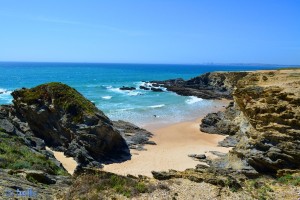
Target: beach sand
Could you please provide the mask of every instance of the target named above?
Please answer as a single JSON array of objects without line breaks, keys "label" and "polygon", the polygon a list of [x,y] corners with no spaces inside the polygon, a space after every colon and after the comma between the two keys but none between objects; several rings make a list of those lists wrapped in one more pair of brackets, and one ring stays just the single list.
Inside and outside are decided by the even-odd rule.
[{"label": "beach sand", "polygon": [[48,147],[46,147],[46,150],[53,152],[54,156],[57,160],[61,162],[64,167],[68,172],[68,173],[72,175],[74,172],[77,166],[77,162],[72,158],[74,157],[66,157],[63,152],[60,152],[52,150]]},{"label": "beach sand", "polygon": [[[205,155],[212,158],[217,157],[208,152],[211,151],[217,151],[227,153],[231,148],[218,147],[218,142],[223,140],[226,136],[204,133],[200,131],[199,125],[203,117],[210,112],[215,112],[226,109],[224,107],[228,105],[229,101],[227,100],[216,101],[216,105],[211,111],[211,109],[201,112],[200,118],[190,121],[167,125],[162,128],[160,124],[157,127],[152,125],[144,127],[146,129],[150,131],[155,135],[150,139],[158,145],[147,145],[144,147],[148,150],[143,151],[131,150],[132,158],[130,160],[120,163],[109,164],[104,166],[103,170],[121,175],[125,175],[129,174],[134,175],[143,175],[152,177],[151,171],[165,171],[170,169],[179,170],[184,170],[188,168],[193,168],[200,163],[187,156],[190,154],[207,154]],[[77,165],[76,161],[72,157],[67,157],[61,152],[54,151],[47,148],[49,150],[53,152],[56,159],[60,161],[67,171],[72,175]]]},{"label": "beach sand", "polygon": [[229,101],[224,100],[224,101],[218,103],[214,110],[208,110],[207,112],[203,112],[201,117],[195,120],[173,124],[162,128],[146,127],[146,129],[150,130],[154,135],[152,139],[158,145],[145,145],[146,151],[131,150],[132,156],[131,160],[120,163],[105,165],[104,170],[122,175],[132,174],[130,175],[143,175],[152,177],[151,171],[165,171],[170,169],[179,170],[184,170],[188,168],[193,168],[200,163],[187,156],[190,154],[205,154],[209,157],[215,157],[208,151],[217,151],[227,153],[231,148],[218,147],[218,142],[224,139],[227,136],[223,136],[214,134],[207,134],[200,131],[199,126],[203,117],[208,113],[224,109],[224,106],[227,106]]}]

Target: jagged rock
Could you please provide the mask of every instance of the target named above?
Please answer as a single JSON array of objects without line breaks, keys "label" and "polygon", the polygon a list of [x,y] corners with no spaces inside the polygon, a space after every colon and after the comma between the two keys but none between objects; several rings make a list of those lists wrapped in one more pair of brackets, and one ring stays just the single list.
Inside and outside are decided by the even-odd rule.
[{"label": "jagged rock", "polygon": [[148,140],[154,135],[148,131],[137,126],[131,123],[120,120],[118,121],[113,121],[113,125],[121,134],[123,138],[124,138],[130,149],[144,150],[143,145],[147,144],[154,145],[155,145],[155,142]]},{"label": "jagged rock", "polygon": [[99,167],[100,163],[109,162],[112,160],[125,160],[130,158],[129,150],[125,141],[117,130],[113,126],[112,122],[88,100],[74,89],[62,83],[47,83],[31,89],[25,89],[17,90],[12,93],[14,107],[16,114],[20,119],[20,121],[25,121],[28,125],[33,135],[44,140],[46,145],[56,150],[63,151],[66,155],[74,157],[81,165],[95,165]]},{"label": "jagged rock", "polygon": [[300,103],[300,69],[291,70],[259,72],[253,72],[244,77],[236,84],[236,88],[233,93],[234,100],[234,104],[227,107],[225,111],[211,114],[205,117],[201,126],[201,130],[206,132],[213,133],[232,135],[220,143],[220,145],[227,146],[236,146],[229,153],[226,160],[215,162],[219,167],[230,168],[242,171],[249,176],[257,176],[257,171],[261,173],[276,174],[277,171],[283,169],[300,169],[300,111],[299,107]]},{"label": "jagged rock", "polygon": [[300,169],[300,109],[299,105],[300,89],[300,70],[288,70],[286,71],[277,71],[261,73],[262,72],[255,72],[247,76],[238,83],[237,88],[233,94],[235,101],[245,117],[243,118],[249,122],[246,141],[240,141],[231,153],[247,160],[247,162],[257,170],[266,173],[276,173],[276,171],[284,168],[293,169]]},{"label": "jagged rock", "polygon": [[136,90],[136,88],[134,87],[127,87],[123,86],[119,89],[122,90]]},{"label": "jagged rock", "polygon": [[239,130],[239,129],[236,125],[236,121],[238,116],[239,116],[240,111],[236,108],[233,102],[231,102],[224,112],[218,111],[220,112],[214,113],[210,113],[207,115],[202,119],[202,123],[200,125],[200,130],[207,133],[217,134],[226,135],[236,135],[236,134]]}]

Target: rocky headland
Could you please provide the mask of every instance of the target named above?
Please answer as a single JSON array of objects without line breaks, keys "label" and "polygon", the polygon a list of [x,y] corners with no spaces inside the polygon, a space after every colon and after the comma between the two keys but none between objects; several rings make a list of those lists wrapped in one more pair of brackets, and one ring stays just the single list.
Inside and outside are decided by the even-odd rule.
[{"label": "rocky headland", "polygon": [[213,72],[211,73],[206,73],[204,74],[186,81],[180,78],[163,81],[151,81],[152,84],[161,86],[167,88],[168,91],[171,91],[184,96],[194,96],[205,99],[222,99],[220,98],[232,99],[232,93],[235,86],[240,79],[246,76],[249,72]]}]

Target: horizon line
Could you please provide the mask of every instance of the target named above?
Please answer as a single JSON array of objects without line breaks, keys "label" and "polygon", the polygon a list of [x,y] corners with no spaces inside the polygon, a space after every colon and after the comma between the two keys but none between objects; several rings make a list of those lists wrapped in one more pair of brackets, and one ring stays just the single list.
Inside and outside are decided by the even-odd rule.
[{"label": "horizon line", "polygon": [[300,64],[279,64],[261,63],[242,63],[238,62],[222,63],[213,62],[195,63],[154,63],[134,62],[94,62],[74,61],[76,62],[70,61],[0,61],[0,63],[48,63],[75,64],[122,64],[141,65],[186,65],[234,65],[255,66],[259,65],[266,66],[300,66]]}]

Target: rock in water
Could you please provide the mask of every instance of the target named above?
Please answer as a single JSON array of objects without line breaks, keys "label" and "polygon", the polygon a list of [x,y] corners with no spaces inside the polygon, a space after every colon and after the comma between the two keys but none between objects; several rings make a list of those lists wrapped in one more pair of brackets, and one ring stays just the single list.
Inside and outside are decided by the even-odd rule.
[{"label": "rock in water", "polygon": [[12,93],[14,106],[17,116],[27,122],[30,128],[35,136],[43,139],[47,145],[56,150],[63,151],[66,155],[74,157],[77,162],[84,166],[98,166],[102,163],[129,159],[130,155],[128,147],[125,141],[117,130],[113,127],[112,123],[106,115],[94,106],[94,104],[85,98],[78,92],[74,89],[62,83],[52,82],[54,83],[43,84],[31,89],[25,89],[17,90]]},{"label": "rock in water", "polygon": [[134,87],[126,87],[124,86],[119,89],[121,90],[136,90],[136,88]]}]

